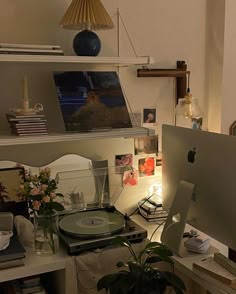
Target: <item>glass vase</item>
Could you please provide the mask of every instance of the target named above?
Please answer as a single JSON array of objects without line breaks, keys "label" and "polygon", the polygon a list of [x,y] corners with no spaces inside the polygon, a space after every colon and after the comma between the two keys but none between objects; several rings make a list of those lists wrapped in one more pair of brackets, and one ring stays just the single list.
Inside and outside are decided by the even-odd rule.
[{"label": "glass vase", "polygon": [[58,226],[58,213],[54,213],[45,215],[46,214],[39,214],[35,213],[34,216],[34,222],[35,250],[36,254],[41,255],[49,255],[56,254],[59,248]]}]

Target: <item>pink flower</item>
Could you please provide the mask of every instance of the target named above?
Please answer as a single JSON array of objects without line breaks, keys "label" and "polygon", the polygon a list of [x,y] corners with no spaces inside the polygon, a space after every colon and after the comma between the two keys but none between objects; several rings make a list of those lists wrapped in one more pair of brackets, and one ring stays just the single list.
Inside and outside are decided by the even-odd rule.
[{"label": "pink flower", "polygon": [[43,197],[43,201],[46,203],[49,203],[50,201],[50,197],[48,195]]},{"label": "pink flower", "polygon": [[41,186],[41,190],[43,191],[47,191],[46,190],[48,186],[49,185],[43,184]]},{"label": "pink flower", "polygon": [[53,200],[56,196],[56,193],[52,192],[51,191],[50,196]]},{"label": "pink flower", "polygon": [[40,206],[41,206],[41,202],[37,200],[33,201],[33,205],[32,203],[33,209],[38,210],[39,210]]},{"label": "pink flower", "polygon": [[39,189],[35,187],[35,188],[32,189],[30,193],[32,195],[36,195],[40,194],[40,190]]}]

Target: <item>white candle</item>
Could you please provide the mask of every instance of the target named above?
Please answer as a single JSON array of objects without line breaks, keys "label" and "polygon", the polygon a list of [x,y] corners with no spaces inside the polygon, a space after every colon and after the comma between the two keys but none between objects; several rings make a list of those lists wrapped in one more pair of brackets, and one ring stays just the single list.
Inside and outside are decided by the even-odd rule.
[{"label": "white candle", "polygon": [[24,76],[24,84],[23,91],[24,89],[23,98],[23,108],[26,109],[24,110],[29,109],[29,103],[28,92],[27,77],[28,76]]}]

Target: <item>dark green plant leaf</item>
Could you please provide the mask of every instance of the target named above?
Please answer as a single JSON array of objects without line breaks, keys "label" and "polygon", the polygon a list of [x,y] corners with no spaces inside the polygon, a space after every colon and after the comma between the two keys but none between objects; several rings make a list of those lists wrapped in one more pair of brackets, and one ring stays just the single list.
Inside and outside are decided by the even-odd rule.
[{"label": "dark green plant leaf", "polygon": [[112,241],[113,246],[114,245],[118,245],[123,246],[130,248],[131,246],[130,242],[127,240],[127,238],[120,236],[115,237]]},{"label": "dark green plant leaf", "polygon": [[63,197],[65,196],[61,193],[56,193],[56,196]]},{"label": "dark green plant leaf", "polygon": [[[146,263],[150,263],[163,262],[163,261],[168,263],[172,265],[174,264],[174,262],[169,256],[161,255],[153,255],[149,257],[148,257],[145,262]],[[156,259],[158,260],[155,260]]]},{"label": "dark green plant leaf", "polygon": [[57,202],[51,202],[50,205],[51,203],[51,208],[57,211],[63,211],[64,209],[63,205]]},{"label": "dark green plant leaf", "polygon": [[[186,289],[185,285],[181,279],[174,273],[165,271],[162,272],[163,277],[165,277],[165,278],[171,287],[172,286],[175,290],[177,289],[181,291],[185,291]],[[178,293],[183,293],[184,292],[180,292]],[[175,292],[177,293],[179,292]]]},{"label": "dark green plant leaf", "polygon": [[128,264],[121,261],[117,262],[116,266],[120,268],[121,267],[128,267]]},{"label": "dark green plant leaf", "polygon": [[97,290],[99,291],[103,289],[109,289],[115,284],[119,277],[120,273],[116,273],[112,274],[109,274],[104,276],[98,280],[97,285]]},{"label": "dark green plant leaf", "polygon": [[156,263],[162,261],[162,260],[163,259],[158,256],[151,256],[147,258],[145,262],[146,263]]},{"label": "dark green plant leaf", "polygon": [[164,245],[158,242],[152,242],[148,243],[145,247],[145,250],[159,247],[163,247]]},{"label": "dark green plant leaf", "polygon": [[130,261],[129,260],[128,265],[130,272],[132,272],[138,274],[143,271],[143,266],[139,263],[135,261]]},{"label": "dark green plant leaf", "polygon": [[152,250],[152,254],[153,253],[160,256],[173,256],[173,253],[166,247],[158,247],[160,248],[155,248]]}]

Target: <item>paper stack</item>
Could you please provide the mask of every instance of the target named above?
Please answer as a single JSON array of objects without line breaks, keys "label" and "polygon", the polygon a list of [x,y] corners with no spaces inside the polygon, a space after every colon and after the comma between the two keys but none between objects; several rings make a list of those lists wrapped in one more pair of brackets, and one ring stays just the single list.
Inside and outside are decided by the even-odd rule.
[{"label": "paper stack", "polygon": [[56,45],[42,45],[22,44],[2,43],[0,43],[0,54],[22,54],[35,55],[33,54],[40,55],[64,55],[64,53],[60,46]]},{"label": "paper stack", "polygon": [[3,269],[17,266],[24,265],[24,263],[23,259],[25,256],[25,250],[24,248],[18,239],[16,235],[13,235],[10,240],[10,243],[8,247],[4,250],[0,251],[0,269]]},{"label": "paper stack", "polygon": [[17,115],[13,113],[7,113],[6,116],[9,123],[11,129],[11,133],[20,136],[41,135],[48,134],[47,120],[46,119],[44,114],[21,115]]},{"label": "paper stack", "polygon": [[143,199],[138,202],[139,212],[147,221],[152,222],[159,220],[166,219],[168,214],[165,210],[164,211],[161,203],[158,203],[154,202],[148,197]]}]

